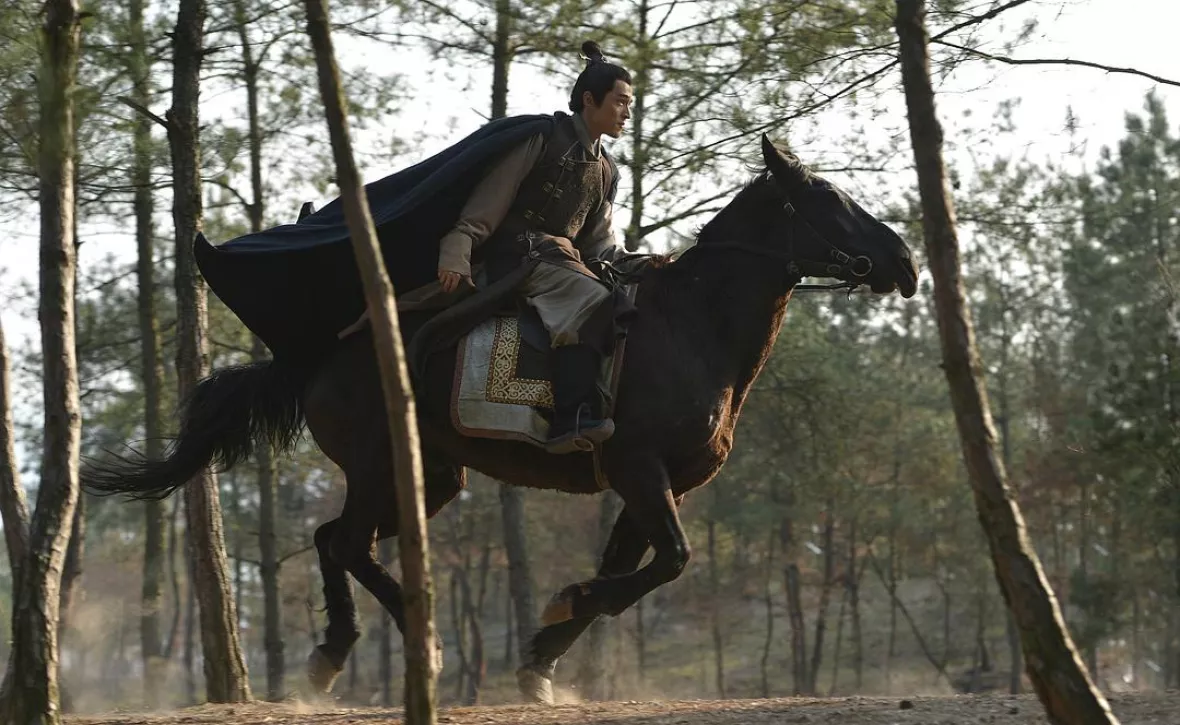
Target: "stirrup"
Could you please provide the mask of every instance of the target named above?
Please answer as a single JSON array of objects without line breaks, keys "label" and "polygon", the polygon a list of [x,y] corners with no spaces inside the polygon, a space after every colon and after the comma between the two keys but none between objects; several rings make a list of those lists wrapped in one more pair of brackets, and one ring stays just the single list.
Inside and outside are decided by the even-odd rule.
[{"label": "stirrup", "polygon": [[582,427],[583,412],[589,412],[588,407],[584,404],[579,407],[572,430],[551,438],[545,442],[544,447],[547,452],[555,454],[562,454],[578,452],[592,452],[602,442],[608,439],[613,435],[615,426],[612,420],[607,418],[590,427]]}]

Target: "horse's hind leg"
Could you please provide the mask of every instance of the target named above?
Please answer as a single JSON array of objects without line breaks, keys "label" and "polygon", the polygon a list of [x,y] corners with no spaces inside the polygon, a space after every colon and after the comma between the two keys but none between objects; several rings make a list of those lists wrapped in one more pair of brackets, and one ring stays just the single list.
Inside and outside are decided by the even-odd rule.
[{"label": "horse's hind leg", "polygon": [[[597,617],[589,616],[576,618],[545,626],[534,635],[528,648],[529,660],[517,670],[518,689],[527,699],[544,704],[554,704],[552,681],[557,662]],[[649,547],[647,539],[637,528],[625,510],[619,513],[604,552],[598,574],[600,579],[623,575],[635,571]]]},{"label": "horse's hind leg", "polygon": [[325,633],[325,642],[314,649],[308,661],[308,675],[311,686],[318,692],[328,692],[341,671],[353,645],[360,635],[359,622],[351,584],[344,566],[331,555],[331,542],[342,520],[337,518],[318,527],[313,538],[319,558],[328,623]]},{"label": "horse's hind leg", "polygon": [[[342,514],[331,531],[328,546],[331,569],[325,569],[325,592],[327,596],[328,573],[342,567],[376,598],[393,618],[400,632],[405,633],[405,615],[402,587],[376,556],[376,543],[379,538],[396,536],[398,529],[398,510],[392,470],[392,459],[387,446],[377,445],[382,452],[346,469],[348,491]],[[465,483],[464,470],[436,456],[424,454],[424,469],[427,518],[432,517],[461,490]],[[342,624],[334,628],[334,623],[343,620],[346,614],[342,609],[336,612],[329,608],[328,642],[316,648],[329,660],[317,659],[325,673],[320,678],[328,687],[342,669],[348,653],[359,634],[353,604],[351,629]]]}]

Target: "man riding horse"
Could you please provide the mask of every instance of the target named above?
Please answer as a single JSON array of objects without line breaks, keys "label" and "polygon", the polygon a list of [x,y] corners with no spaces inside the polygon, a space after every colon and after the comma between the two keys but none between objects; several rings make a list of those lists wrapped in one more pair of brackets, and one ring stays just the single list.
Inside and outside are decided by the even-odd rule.
[{"label": "man riding horse", "polygon": [[[605,417],[597,383],[602,363],[635,310],[622,294],[599,279],[588,266],[593,260],[609,262],[621,255],[611,228],[611,208],[617,186],[617,168],[601,144],[601,136],[619,137],[630,114],[631,78],[626,69],[606,61],[596,43],[586,41],[582,50],[588,62],[573,87],[567,113],[520,115],[495,120],[427,160],[365,186],[385,259],[402,311],[456,303],[472,296],[476,313],[457,321],[443,313],[421,337],[429,339],[444,326],[443,339],[451,340],[499,307],[522,297],[536,312],[550,339],[555,412],[545,449],[556,454],[590,449],[613,435],[613,423]],[[338,199],[292,224],[280,225],[214,246],[199,234],[195,246],[197,262],[210,287],[271,350],[277,362],[304,368],[368,322],[342,208]],[[478,266],[481,290],[474,295],[473,266]],[[412,349],[429,351],[430,343],[420,340]]]},{"label": "man riding horse", "polygon": [[612,202],[618,171],[600,141],[603,134],[618,139],[631,112],[631,76],[623,67],[607,62],[596,44],[587,41],[582,50],[589,61],[573,86],[569,106],[574,115],[558,114],[555,125],[517,144],[483,176],[467,201],[454,227],[440,242],[438,279],[448,294],[471,282],[473,252],[480,253],[492,281],[530,258],[538,261],[517,290],[537,312],[550,338],[554,414],[545,448],[551,453],[568,453],[591,448],[612,436],[614,425],[603,413],[597,383],[609,339],[602,339],[603,326],[594,319],[612,318],[616,302],[607,286],[583,262],[584,258],[612,258],[618,251],[612,229]]}]

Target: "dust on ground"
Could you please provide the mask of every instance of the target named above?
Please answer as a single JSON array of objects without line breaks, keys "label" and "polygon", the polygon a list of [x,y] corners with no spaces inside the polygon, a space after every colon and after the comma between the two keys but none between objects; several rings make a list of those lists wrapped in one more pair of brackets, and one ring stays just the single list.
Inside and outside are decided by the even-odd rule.
[{"label": "dust on ground", "polygon": [[[846,725],[1042,725],[1048,722],[1035,696],[981,695],[945,697],[856,697],[821,699],[793,698],[710,701],[638,701],[568,704],[551,707],[535,706],[449,707],[439,710],[439,725],[789,725],[831,723]],[[373,708],[337,708],[329,705],[290,703],[251,703],[235,705],[205,705],[167,713],[139,714],[130,713],[66,718],[69,725],[358,725],[401,722],[401,709]],[[1180,691],[1113,695],[1108,698],[1115,713],[1123,725],[1180,725]]]}]

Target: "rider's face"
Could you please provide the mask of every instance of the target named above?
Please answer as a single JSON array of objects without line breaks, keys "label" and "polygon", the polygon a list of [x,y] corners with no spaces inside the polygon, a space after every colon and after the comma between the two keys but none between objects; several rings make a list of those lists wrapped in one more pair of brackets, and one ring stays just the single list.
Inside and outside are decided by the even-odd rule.
[{"label": "rider's face", "polygon": [[592,94],[588,91],[583,94],[584,109],[583,115],[592,138],[596,138],[604,134],[616,139],[622,135],[626,120],[630,118],[630,109],[633,98],[631,85],[618,79],[613,89],[604,96],[601,104],[596,104]]}]

